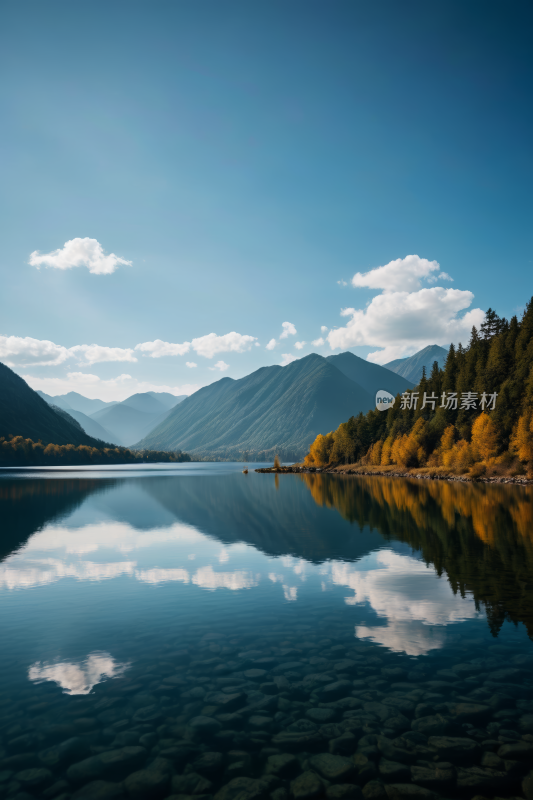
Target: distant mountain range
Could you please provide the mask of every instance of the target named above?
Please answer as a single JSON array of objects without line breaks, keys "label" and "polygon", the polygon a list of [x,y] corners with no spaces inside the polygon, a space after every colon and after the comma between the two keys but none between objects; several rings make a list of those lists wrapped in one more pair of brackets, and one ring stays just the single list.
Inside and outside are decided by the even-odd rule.
[{"label": "distant mountain range", "polygon": [[115,401],[107,402],[97,399],[91,399],[73,391],[63,395],[51,396],[39,390],[38,394],[48,402],[53,404],[69,412],[73,410],[77,411],[89,416],[98,411],[115,404]]},{"label": "distant mountain range", "polygon": [[146,435],[164,419],[172,407],[183,400],[186,396],[177,396],[164,392],[159,393],[151,392],[135,394],[121,402],[105,402],[98,399],[89,399],[75,392],[57,396],[50,396],[41,391],[36,392],[50,405],[59,407],[78,423],[87,434],[113,444],[129,446]]},{"label": "distant mountain range", "polygon": [[315,354],[299,359],[284,367],[276,366],[262,368],[238,381],[227,377],[199,390],[170,411],[166,418],[135,446],[150,449],[183,450],[198,457],[212,457],[225,459],[242,458],[245,452],[249,458],[272,458],[275,450],[287,458],[298,458],[305,453],[318,432],[333,430],[343,421],[375,406],[375,392],[380,388],[394,394],[413,388],[410,382],[386,369],[368,362],[349,352],[326,358]]},{"label": "distant mountain range", "polygon": [[101,441],[140,449],[181,450],[198,457],[229,460],[244,458],[262,460],[271,459],[275,452],[288,459],[298,459],[304,454],[318,433],[336,429],[342,421],[375,407],[375,395],[381,389],[394,395],[409,390],[419,380],[423,365],[430,371],[433,361],[443,363],[448,350],[433,344],[407,359],[396,360],[384,366],[371,363],[349,352],[323,357],[314,353],[285,366],[264,367],[238,381],[225,377],[187,397],[155,392],[137,393],[119,403],[87,398],[76,392],[53,396],[34,391],[8,367],[0,364],[0,435],[20,435],[47,443],[98,445]]},{"label": "distant mountain range", "polygon": [[444,367],[449,348],[445,348],[437,345],[430,345],[410,357],[402,359],[397,359],[382,366],[388,369],[410,381],[416,385],[420,380],[422,376],[422,367],[425,366],[428,377],[434,361],[438,362],[440,368]]},{"label": "distant mountain range", "polygon": [[56,411],[20,377],[5,365],[0,363],[0,436],[7,437],[11,435],[29,438],[36,442],[40,440],[45,444],[51,443],[61,445],[71,444],[98,447],[102,444],[87,434],[78,424],[60,409]]}]

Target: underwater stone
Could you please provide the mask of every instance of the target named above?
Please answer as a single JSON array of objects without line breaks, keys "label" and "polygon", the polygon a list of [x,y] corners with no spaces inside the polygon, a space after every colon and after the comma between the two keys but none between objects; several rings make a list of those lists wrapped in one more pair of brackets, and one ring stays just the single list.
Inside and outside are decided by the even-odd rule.
[{"label": "underwater stone", "polygon": [[350,784],[338,784],[327,787],[326,794],[327,800],[363,800],[363,794],[359,786]]},{"label": "underwater stone", "polygon": [[533,800],[533,769],[524,779],[522,783],[522,789],[527,800]]},{"label": "underwater stone", "polygon": [[428,742],[429,747],[434,748],[437,752],[439,756],[445,759],[460,760],[476,760],[481,754],[481,749],[478,743],[471,739],[467,738],[440,736],[430,736]]},{"label": "underwater stone", "polygon": [[122,784],[102,781],[99,780],[90,782],[72,796],[72,800],[116,800],[124,797],[124,793]]},{"label": "underwater stone", "polygon": [[314,772],[309,770],[302,773],[294,780],[290,783],[290,791],[295,800],[312,800],[322,794],[324,790],[324,785],[318,775]]},{"label": "underwater stone", "polygon": [[271,786],[268,780],[243,777],[238,777],[233,779],[223,787],[219,791],[215,796],[215,800],[258,800],[267,794]]},{"label": "underwater stone", "polygon": [[413,784],[390,784],[385,787],[388,800],[438,800],[438,796],[435,792],[420,786]]},{"label": "underwater stone", "polygon": [[323,687],[320,693],[324,700],[333,700],[342,698],[351,693],[352,685],[350,681],[346,680],[339,680]]},{"label": "underwater stone", "polygon": [[409,766],[401,763],[382,758],[379,763],[378,769],[382,778],[387,781],[396,781],[409,780],[411,775]]},{"label": "underwater stone", "polygon": [[279,754],[270,755],[267,760],[266,769],[266,773],[274,774],[284,778],[288,778],[294,775],[299,769],[299,763],[294,755],[286,753],[281,753]]},{"label": "underwater stone", "polygon": [[457,787],[459,790],[480,791],[488,790],[493,794],[501,789],[505,790],[508,785],[512,782],[504,772],[486,769],[479,767],[470,767],[468,768],[459,768],[457,771]]},{"label": "underwater stone", "polygon": [[411,722],[411,727],[413,731],[419,732],[426,736],[434,736],[444,735],[451,729],[451,721],[439,714],[420,717]]},{"label": "underwater stone", "polygon": [[211,792],[213,785],[208,779],[194,772],[191,772],[185,775],[175,775],[172,779],[172,789],[174,793],[188,795],[201,795]]},{"label": "underwater stone", "polygon": [[52,772],[45,768],[31,768],[17,773],[15,776],[15,780],[19,782],[24,788],[37,788],[42,787],[51,782],[53,778]]},{"label": "underwater stone", "polygon": [[104,752],[74,764],[67,769],[67,779],[76,785],[104,777],[114,778],[121,781],[130,771],[145,760],[147,752],[143,747],[133,746]]},{"label": "underwater stone", "polygon": [[311,708],[306,711],[306,716],[312,721],[321,724],[329,722],[334,719],[336,715],[334,710],[330,708]]},{"label": "underwater stone", "polygon": [[200,715],[193,718],[190,723],[191,728],[201,733],[215,733],[221,730],[222,726],[215,718]]},{"label": "underwater stone", "polygon": [[353,773],[355,769],[355,765],[351,759],[341,756],[328,753],[321,753],[310,758],[309,762],[312,768],[318,772],[323,777],[332,782],[339,782],[343,779],[349,778]]},{"label": "underwater stone", "polygon": [[507,759],[528,761],[529,763],[533,763],[533,745],[524,741],[519,741],[502,745],[499,749],[497,753],[498,756],[503,759]]},{"label": "underwater stone", "polygon": [[351,733],[347,731],[337,738],[332,738],[329,743],[329,752],[333,754],[347,755],[355,752],[357,745],[357,738]]},{"label": "underwater stone", "polygon": [[146,769],[140,770],[130,774],[124,781],[124,785],[127,795],[135,800],[143,800],[143,798],[157,798],[164,797],[170,784],[171,773],[165,760],[161,759],[153,763]]}]

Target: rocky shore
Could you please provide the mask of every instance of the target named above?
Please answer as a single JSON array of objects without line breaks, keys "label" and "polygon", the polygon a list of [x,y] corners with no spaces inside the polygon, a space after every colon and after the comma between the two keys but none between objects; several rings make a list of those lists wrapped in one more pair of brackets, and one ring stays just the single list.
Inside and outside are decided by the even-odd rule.
[{"label": "rocky shore", "polygon": [[506,484],[533,485],[533,480],[522,476],[501,476],[479,477],[473,478],[467,475],[457,475],[433,473],[414,473],[407,471],[390,471],[368,470],[359,467],[351,468],[330,467],[324,468],[295,466],[289,466],[262,468],[255,469],[255,472],[262,473],[289,474],[299,473],[306,474],[323,474],[369,476],[376,476],[400,478],[408,478],[420,480],[433,480]]}]

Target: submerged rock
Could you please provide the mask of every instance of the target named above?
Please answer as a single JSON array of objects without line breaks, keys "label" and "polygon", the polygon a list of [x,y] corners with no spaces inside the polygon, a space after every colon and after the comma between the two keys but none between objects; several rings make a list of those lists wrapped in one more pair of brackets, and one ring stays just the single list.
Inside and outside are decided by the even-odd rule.
[{"label": "submerged rock", "polygon": [[223,787],[219,791],[215,796],[215,800],[259,800],[267,795],[272,785],[266,780],[247,778],[249,777],[238,777],[233,779]]},{"label": "submerged rock", "polygon": [[97,780],[86,784],[83,788],[79,790],[72,795],[72,800],[117,800],[124,797],[124,792],[122,784]]},{"label": "submerged rock", "polygon": [[327,800],[363,800],[363,794],[361,789],[359,786],[350,784],[336,784],[328,787],[326,790],[326,794]]},{"label": "submerged rock", "polygon": [[117,780],[121,780],[133,769],[143,763],[147,755],[145,748],[138,746],[134,746],[104,752],[81,761],[72,765],[67,771],[67,779],[74,784],[81,784],[101,778],[111,778]]},{"label": "submerged rock", "polygon": [[482,751],[478,743],[471,739],[466,738],[443,736],[429,736],[428,745],[436,750],[439,756],[444,760],[451,759],[455,761],[475,760],[480,757]]},{"label": "submerged rock", "polygon": [[319,776],[314,772],[309,770],[300,774],[296,779],[291,782],[290,787],[291,795],[297,800],[312,800],[323,794],[324,790],[324,785]]},{"label": "submerged rock", "polygon": [[267,760],[266,769],[266,773],[270,773],[285,778],[291,777],[297,773],[300,766],[298,761],[294,755],[287,753],[281,753],[279,754],[270,755]]}]

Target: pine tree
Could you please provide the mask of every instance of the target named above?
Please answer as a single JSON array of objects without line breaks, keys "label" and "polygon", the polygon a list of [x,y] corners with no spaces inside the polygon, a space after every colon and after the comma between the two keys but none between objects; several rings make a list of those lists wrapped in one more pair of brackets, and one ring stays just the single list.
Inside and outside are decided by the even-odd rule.
[{"label": "pine tree", "polygon": [[496,313],[492,308],[489,308],[486,313],[484,321],[480,327],[481,333],[484,339],[490,339],[498,333],[502,322]]}]

